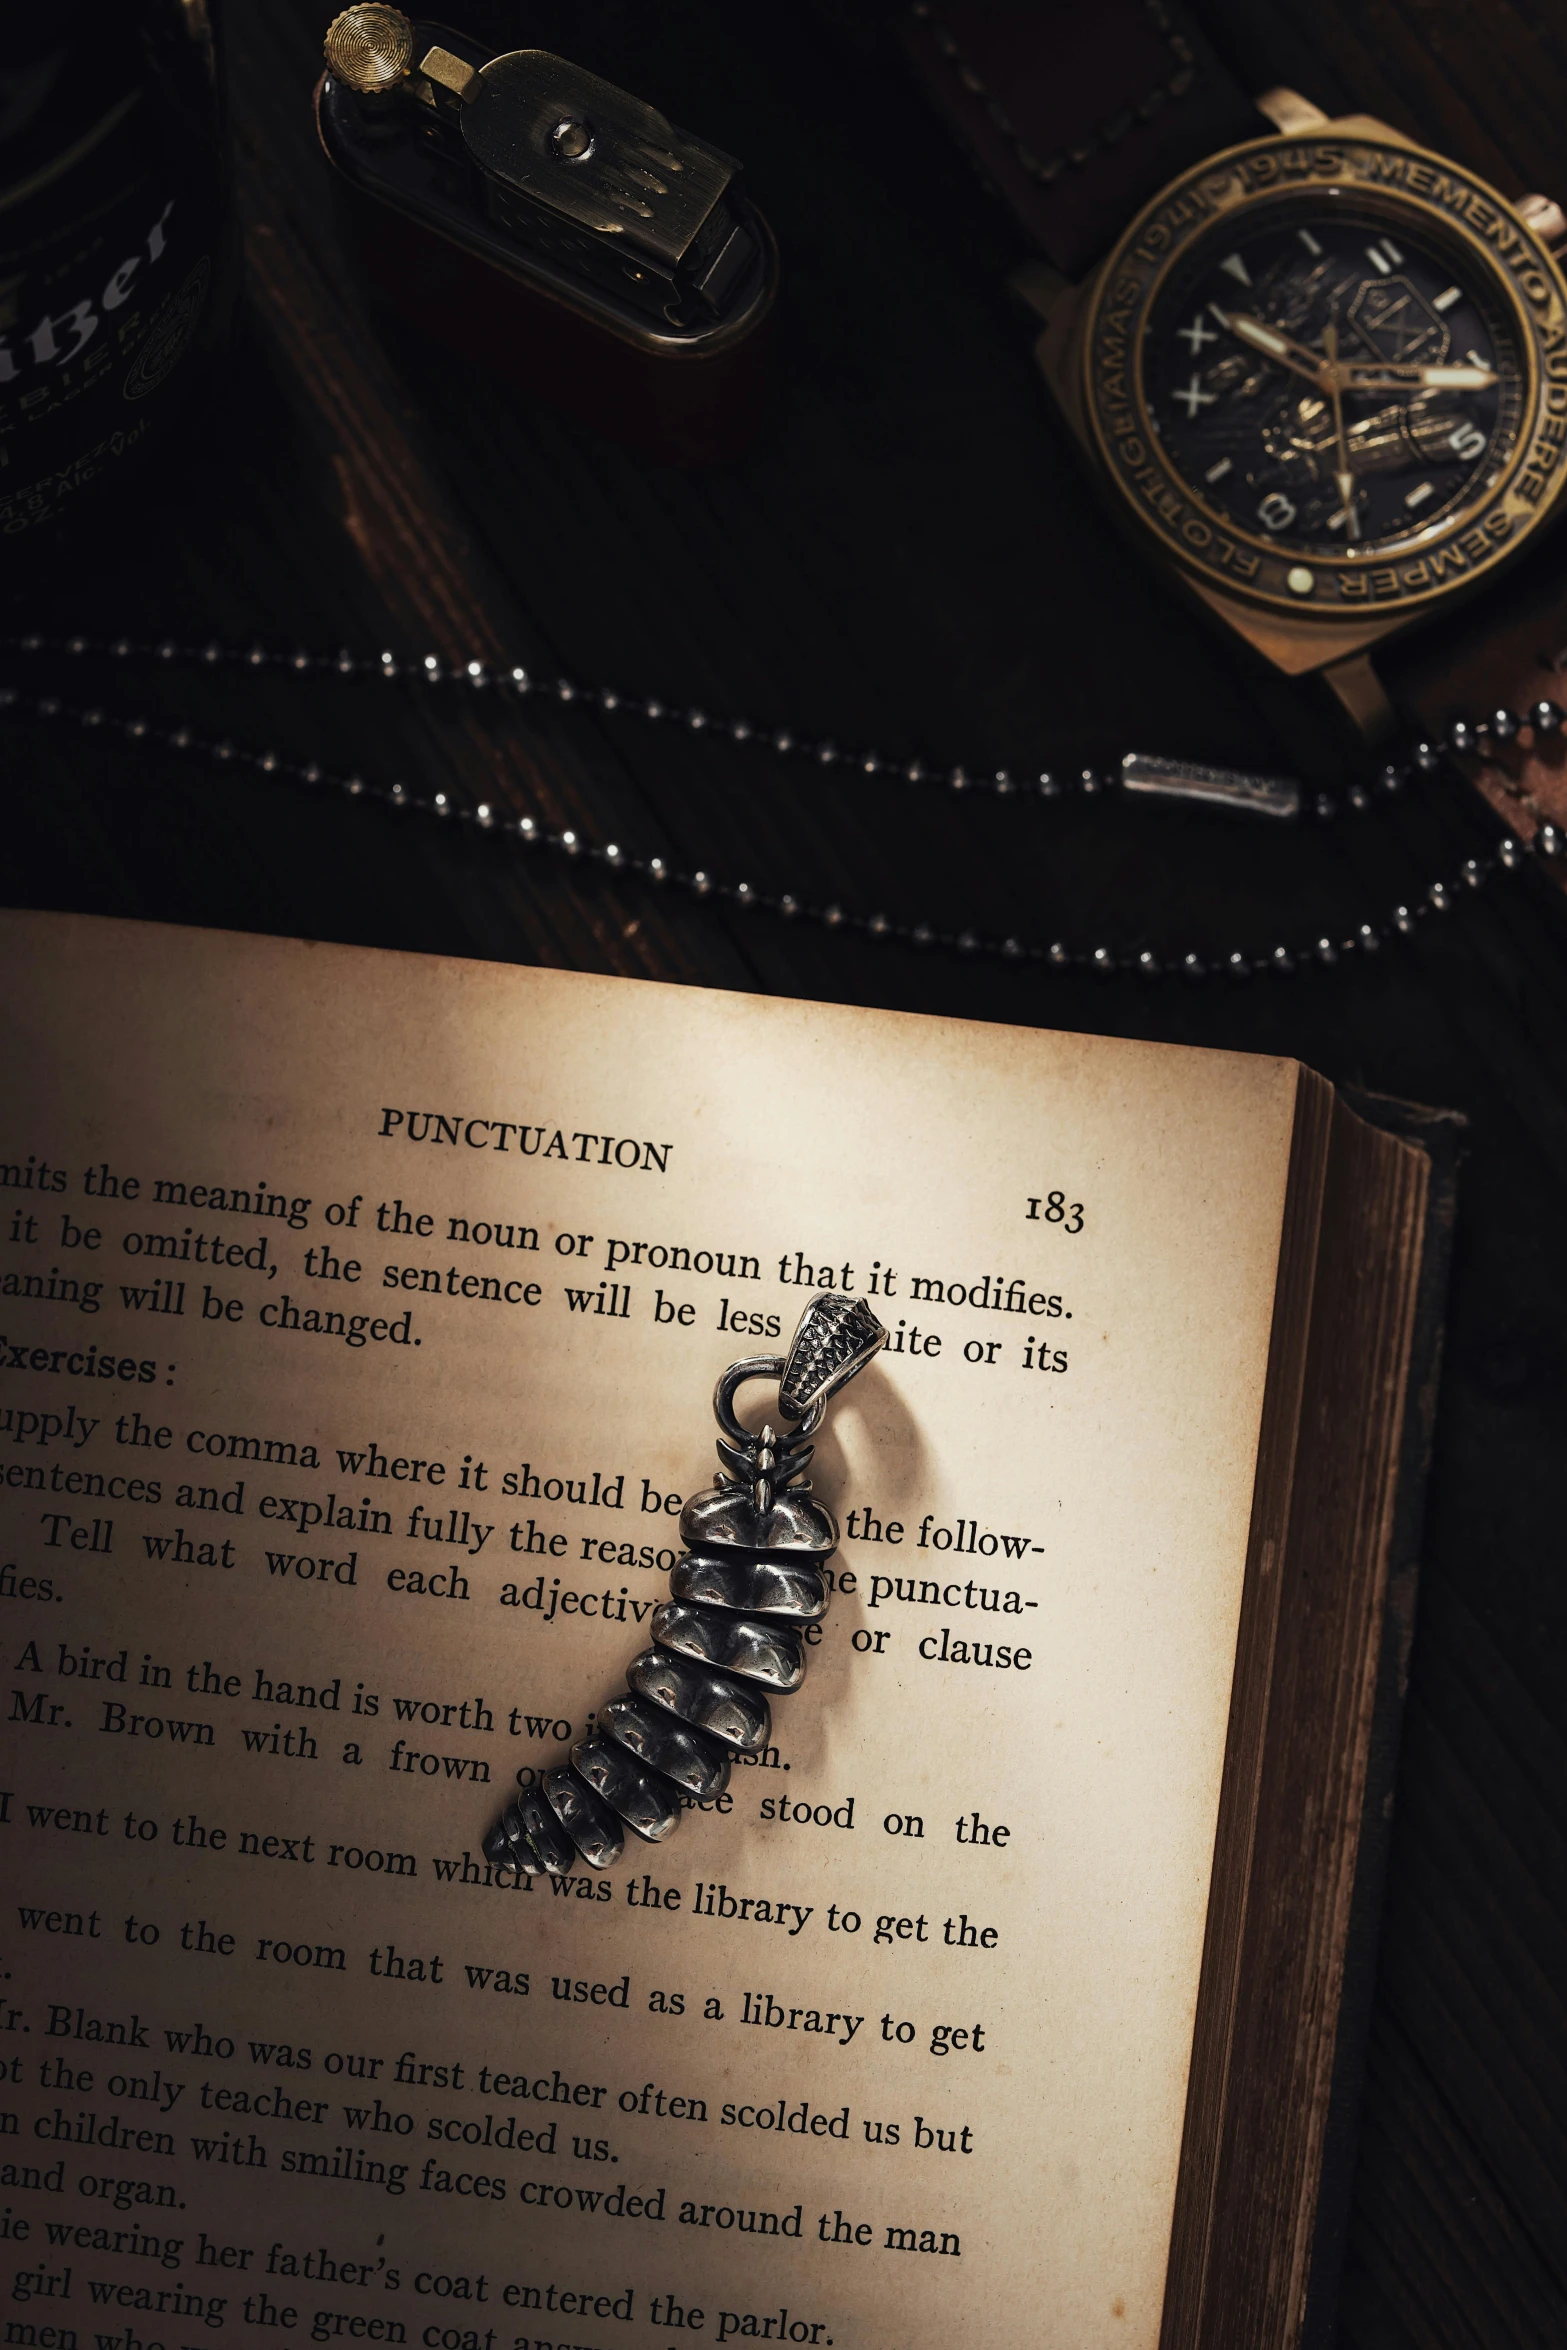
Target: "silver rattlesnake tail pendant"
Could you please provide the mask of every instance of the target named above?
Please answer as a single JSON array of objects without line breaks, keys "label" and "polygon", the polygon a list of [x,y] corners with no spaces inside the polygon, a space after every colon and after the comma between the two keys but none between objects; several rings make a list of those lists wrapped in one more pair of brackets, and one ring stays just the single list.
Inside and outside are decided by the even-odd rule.
[{"label": "silver rattlesnake tail pendant", "polygon": [[[572,1749],[570,1762],[545,1772],[540,1783],[514,1799],[483,1841],[487,1860],[527,1875],[612,1866],[623,1850],[625,1829],[654,1844],[672,1835],[687,1800],[714,1798],[726,1788],[732,1757],[762,1752],[771,1734],[770,1696],[796,1691],[806,1672],[803,1631],[826,1613],[827,1591],[820,1569],[837,1548],[838,1528],[830,1511],[812,1495],[805,1472],[828,1402],[884,1345],[888,1334],[862,1299],[822,1292],[806,1306],[786,1357],[760,1355],[737,1360],[720,1376],[714,1396],[722,1471],[717,1485],[687,1500],[679,1524],[687,1548],[671,1572],[670,1597],[652,1615],[652,1643],[627,1667],[627,1689],[600,1709],[593,1732]],[[769,1424],[753,1434],[735,1417],[734,1400],[742,1384],[776,1378],[782,1435]]]}]

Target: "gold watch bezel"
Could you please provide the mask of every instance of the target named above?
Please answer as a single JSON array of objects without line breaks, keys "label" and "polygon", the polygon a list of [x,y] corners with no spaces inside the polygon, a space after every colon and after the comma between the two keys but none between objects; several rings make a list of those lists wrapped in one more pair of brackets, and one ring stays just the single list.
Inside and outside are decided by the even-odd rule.
[{"label": "gold watch bezel", "polygon": [[[1551,253],[1500,194],[1477,175],[1375,123],[1351,119],[1291,136],[1269,136],[1222,152],[1168,184],[1132,223],[1099,271],[1077,313],[1077,393],[1088,446],[1120,510],[1200,594],[1245,627],[1247,618],[1291,642],[1266,648],[1288,669],[1312,667],[1398,627],[1494,576],[1554,516],[1567,483],[1567,282]],[[1147,410],[1141,362],[1143,336],[1168,280],[1199,238],[1232,213],[1256,214],[1311,193],[1330,203],[1338,191],[1374,217],[1419,226],[1427,240],[1462,251],[1512,321],[1521,363],[1521,409],[1515,441],[1493,484],[1400,545],[1355,555],[1282,548],[1206,504],[1165,459]]]}]

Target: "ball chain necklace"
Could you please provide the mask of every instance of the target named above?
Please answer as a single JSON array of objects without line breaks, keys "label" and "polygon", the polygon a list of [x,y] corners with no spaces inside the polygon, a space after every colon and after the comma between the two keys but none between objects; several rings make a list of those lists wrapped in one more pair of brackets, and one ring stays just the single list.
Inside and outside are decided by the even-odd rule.
[{"label": "ball chain necklace", "polygon": [[[1297,782],[1129,752],[1113,768],[1016,774],[1005,768],[943,767],[840,746],[804,733],[504,665],[379,654],[284,652],[276,648],[31,633],[0,636],[0,652],[21,658],[106,658],[304,676],[410,681],[524,704],[532,700],[720,739],[781,761],[925,788],[1045,801],[1108,794],[1221,806],[1266,819],[1332,821],[1345,811],[1358,816],[1454,757],[1560,733],[1565,714],[1546,699],[1521,715],[1502,708],[1483,718],[1453,720],[1439,741],[1422,741],[1341,796],[1306,794]],[[490,804],[330,773],[317,764],[198,735],[191,729],[0,685],[0,714],[51,720],[162,747],[306,788],[368,801],[491,835],[499,842],[574,859],[739,908],[912,946],[1111,974],[1247,977],[1372,954],[1445,914],[1500,874],[1567,856],[1567,837],[1526,790],[1506,787],[1536,826],[1527,840],[1506,830],[1488,853],[1463,860],[1451,878],[1437,877],[1379,920],[1342,927],[1302,943],[1256,952],[1148,951],[991,937],[926,921],[908,923],[692,870],[523,815],[505,816]]]}]

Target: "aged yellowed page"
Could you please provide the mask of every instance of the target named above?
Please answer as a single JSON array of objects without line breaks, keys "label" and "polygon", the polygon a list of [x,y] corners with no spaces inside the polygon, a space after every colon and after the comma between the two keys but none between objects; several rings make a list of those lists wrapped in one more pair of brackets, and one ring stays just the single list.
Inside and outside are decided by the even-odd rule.
[{"label": "aged yellowed page", "polygon": [[[952,2344],[1154,2350],[1159,2321],[1296,1085],[1291,1063],[91,919],[18,915],[0,927],[8,1026],[0,1171],[0,1619],[5,1637],[3,2218],[16,2340],[42,2350],[177,2350],[223,2338],[502,2350],[767,2341],[885,2350]],[[558,1755],[621,1681],[678,1552],[678,1498],[713,1479],[712,1383],[729,1359],[782,1342],[817,1282],[869,1294],[895,1343],[836,1405],[812,1475],[844,1526],[841,1584],[803,1691],[775,1706],[775,1745],[663,1848],[635,1847],[612,1873],[518,1887],[477,1857],[507,1789]]]}]

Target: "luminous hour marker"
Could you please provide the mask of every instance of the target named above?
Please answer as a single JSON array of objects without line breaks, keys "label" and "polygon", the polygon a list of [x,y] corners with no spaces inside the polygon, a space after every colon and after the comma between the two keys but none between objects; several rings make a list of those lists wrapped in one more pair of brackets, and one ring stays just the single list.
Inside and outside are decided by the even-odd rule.
[{"label": "luminous hour marker", "polygon": [[1245,262],[1238,253],[1232,253],[1223,260],[1219,266],[1244,286],[1250,287],[1253,282]]},{"label": "luminous hour marker", "polygon": [[1434,297],[1432,301],[1432,307],[1439,312],[1445,312],[1462,299],[1460,288],[1454,285]]},{"label": "luminous hour marker", "polygon": [[1433,485],[1428,481],[1420,484],[1407,495],[1404,502],[1407,509],[1412,510],[1417,508],[1433,495]]},{"label": "luminous hour marker", "polygon": [[1322,246],[1310,231],[1301,227],[1297,232],[1298,239],[1312,256],[1320,257],[1323,250]]},{"label": "luminous hour marker", "polygon": [[1469,364],[1481,369],[1487,369],[1488,363],[1476,350],[1471,349],[1466,355]]},{"label": "luminous hour marker", "polygon": [[1403,257],[1399,248],[1389,238],[1385,238],[1366,248],[1367,257],[1380,273],[1386,275],[1394,267],[1402,262]]},{"label": "luminous hour marker", "polygon": [[1199,407],[1214,404],[1217,395],[1206,391],[1202,388],[1200,375],[1194,371],[1187,385],[1173,389],[1172,399],[1185,402],[1188,422],[1196,418]]},{"label": "luminous hour marker", "polygon": [[1205,472],[1204,478],[1207,483],[1212,484],[1222,479],[1233,470],[1232,460],[1225,456]]}]

